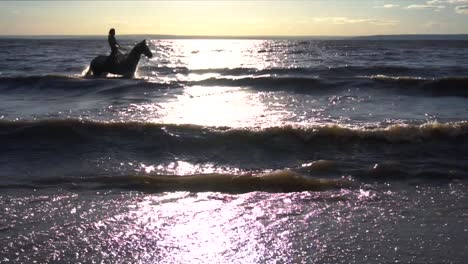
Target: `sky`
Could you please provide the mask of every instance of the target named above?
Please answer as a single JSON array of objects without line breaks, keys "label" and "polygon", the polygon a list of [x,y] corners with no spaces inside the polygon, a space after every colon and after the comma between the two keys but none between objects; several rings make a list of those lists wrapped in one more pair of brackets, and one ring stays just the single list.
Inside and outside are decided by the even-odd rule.
[{"label": "sky", "polygon": [[37,1],[8,1],[0,0],[0,35],[106,35],[110,27],[116,28],[117,34],[155,34],[178,35],[229,36],[345,36],[391,34],[468,34],[468,0],[339,0],[249,1],[245,0],[229,1],[216,0],[208,1]]}]

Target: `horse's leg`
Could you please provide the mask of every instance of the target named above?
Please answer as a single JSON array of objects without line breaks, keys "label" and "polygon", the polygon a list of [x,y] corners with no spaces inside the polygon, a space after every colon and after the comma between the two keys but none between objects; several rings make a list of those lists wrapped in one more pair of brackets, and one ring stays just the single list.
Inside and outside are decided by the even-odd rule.
[{"label": "horse's leg", "polygon": [[99,67],[98,69],[94,69],[93,72],[94,76],[97,77],[105,78],[106,77],[108,73],[104,67]]},{"label": "horse's leg", "polygon": [[98,77],[102,74],[103,70],[100,66],[96,61],[96,59],[92,61],[88,72],[87,74],[91,72],[92,72],[93,77]]},{"label": "horse's leg", "polygon": [[102,72],[95,70],[92,71],[94,77],[99,77],[100,76]]},{"label": "horse's leg", "polygon": [[84,77],[88,78],[89,77],[93,74],[93,72],[91,68],[91,66],[89,66],[88,69],[85,74]]},{"label": "horse's leg", "polygon": [[90,65],[90,70],[91,70],[94,77],[106,77],[110,70],[108,63],[108,57],[106,56],[99,56],[92,60],[92,61]]}]

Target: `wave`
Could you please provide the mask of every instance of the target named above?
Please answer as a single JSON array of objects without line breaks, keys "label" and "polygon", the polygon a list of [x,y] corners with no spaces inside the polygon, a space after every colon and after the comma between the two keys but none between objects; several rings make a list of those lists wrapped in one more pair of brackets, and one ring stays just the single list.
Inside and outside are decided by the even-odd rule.
[{"label": "wave", "polygon": [[301,77],[278,77],[270,76],[268,77],[256,77],[234,78],[211,78],[199,81],[193,82],[189,82],[193,85],[214,86],[243,86],[254,87],[271,90],[288,88],[295,91],[313,91],[317,92],[324,89],[333,87],[333,84],[323,80],[317,78]]},{"label": "wave", "polygon": [[396,77],[383,75],[374,75],[376,76],[371,76],[363,77],[370,80],[379,82],[388,86],[403,89],[407,92],[413,92],[420,91],[426,93],[427,95],[440,96],[453,96],[468,97],[468,77],[457,77],[435,78],[411,77],[404,76],[400,77]]},{"label": "wave", "polygon": [[367,75],[410,75],[423,76],[428,73],[439,72],[442,70],[438,68],[431,69],[425,68],[414,68],[402,66],[335,66],[298,67],[276,68],[266,68],[262,69],[245,67],[246,68],[218,68],[192,69],[182,66],[169,67],[167,66],[159,66],[146,65],[138,67],[140,72],[154,72],[158,74],[188,74],[192,73],[197,74],[214,73],[222,75],[240,76],[251,75],[259,76],[264,75],[277,75],[294,76],[315,75],[333,77],[343,77],[341,76],[351,77]]},{"label": "wave", "polygon": [[392,125],[387,127],[370,129],[352,128],[336,125],[301,127],[288,126],[259,129],[235,129],[227,127],[206,127],[195,125],[162,124],[135,122],[100,122],[75,120],[20,121],[14,121],[0,120],[0,137],[5,138],[16,139],[35,138],[52,139],[74,137],[91,139],[95,137],[106,136],[110,133],[117,140],[123,137],[133,137],[137,140],[142,138],[158,136],[170,138],[171,137],[231,142],[241,140],[262,142],[273,139],[277,141],[280,139],[291,140],[303,143],[314,142],[368,142],[387,142],[391,143],[406,142],[420,142],[438,140],[444,140],[448,141],[464,139],[468,138],[468,122],[440,123],[434,122],[417,125]]},{"label": "wave", "polygon": [[53,75],[46,75],[42,76],[29,76],[7,77],[0,77],[0,89],[13,90],[17,90],[19,89],[32,91],[43,90],[66,90],[71,91],[93,89],[100,87],[107,86],[111,84],[115,84],[115,80],[109,79],[86,79],[79,76]]},{"label": "wave", "polygon": [[6,77],[0,77],[0,88],[8,89],[23,88],[23,87],[28,88],[34,87],[39,88],[54,88],[58,87],[63,88],[63,84],[72,85],[77,83],[81,83],[82,79],[78,77],[57,75],[45,75],[43,76],[28,76]]},{"label": "wave", "polygon": [[[7,77],[0,77],[0,91],[38,92],[44,90],[85,93],[113,93],[125,91],[132,92],[178,88],[195,85],[208,86],[236,86],[249,87],[253,89],[288,91],[302,93],[330,93],[339,89],[360,88],[380,89],[425,96],[449,96],[468,97],[468,77],[425,78],[421,77],[377,75],[351,77],[301,76],[272,74],[274,71],[287,73],[289,69],[262,70],[255,73],[251,68],[253,75],[240,77],[214,77],[196,81],[181,81],[155,82],[144,79],[98,78],[84,78],[72,76],[57,76],[53,75],[41,76]],[[230,69],[229,71],[242,71],[245,75],[250,69]],[[303,74],[307,74],[305,69],[299,69],[298,71],[304,70]],[[257,76],[258,72],[262,74]]]},{"label": "wave", "polygon": [[429,72],[437,72],[439,69],[418,68],[414,68],[403,66],[386,66],[373,65],[369,66],[350,66],[330,67],[322,72],[327,75],[338,76],[350,76],[375,75],[379,75],[377,74],[384,75],[418,75],[423,74]]},{"label": "wave", "polygon": [[466,170],[447,170],[434,167],[425,169],[411,168],[404,164],[396,162],[384,162],[367,166],[365,165],[354,168],[328,160],[319,160],[296,168],[276,170],[264,172],[214,173],[208,173],[181,175],[155,173],[151,174],[108,175],[66,176],[39,176],[0,182],[0,189],[36,189],[53,188],[76,189],[118,189],[135,190],[149,192],[164,192],[171,191],[242,193],[259,191],[266,192],[291,192],[314,191],[318,192],[331,190],[357,188],[367,183],[400,181],[432,183],[447,183],[456,180],[468,180],[468,174]]},{"label": "wave", "polygon": [[468,122],[460,122],[456,123],[449,123],[445,124],[437,123],[428,123],[420,125],[393,125],[385,128],[369,129],[356,129],[335,125],[300,128],[290,126],[270,128],[258,131],[242,130],[232,130],[228,132],[240,136],[244,134],[267,136],[285,136],[297,138],[305,142],[317,139],[325,139],[345,141],[367,141],[371,140],[375,141],[396,142],[417,142],[426,140],[443,139],[447,140],[464,138],[468,136]]},{"label": "wave", "polygon": [[211,78],[195,82],[189,82],[190,85],[218,86],[244,86],[262,89],[273,90],[285,90],[306,93],[327,93],[335,91],[338,89],[349,89],[350,87],[361,88],[381,89],[383,90],[396,89],[401,93],[406,93],[427,96],[447,96],[468,97],[468,77],[427,78],[417,77],[394,77],[382,75],[368,76],[352,78],[348,79],[344,78],[333,78],[335,79],[312,77],[281,77],[277,76],[259,77],[229,78]]},{"label": "wave", "polygon": [[280,89],[286,89],[299,92],[312,91],[318,92],[327,88],[332,87],[332,84],[318,78],[298,77],[256,77],[234,78],[210,78],[198,81],[176,81],[161,83],[148,81],[144,79],[99,78],[85,78],[65,76],[28,76],[26,77],[8,77],[0,78],[0,90],[9,91],[34,92],[46,90],[72,92],[111,93],[126,91],[138,91],[142,89],[150,90],[153,89],[165,89],[178,88],[189,85],[218,86],[245,86],[271,90]]},{"label": "wave", "polygon": [[145,73],[152,72],[159,74],[203,74],[212,73],[216,74],[234,76],[257,75],[265,75],[270,74],[287,75],[308,74],[312,74],[316,71],[311,68],[268,68],[264,69],[250,68],[217,68],[195,69],[190,69],[186,67],[180,66],[173,67],[163,66],[157,66],[145,65],[138,68],[139,72]]},{"label": "wave", "polygon": [[276,192],[324,191],[332,189],[349,188],[354,185],[351,181],[344,179],[326,179],[307,177],[290,170],[281,170],[272,172],[259,174],[200,174],[184,176],[166,175],[155,175],[149,176],[145,175],[109,176],[79,177],[52,177],[35,180],[29,183],[3,184],[0,188],[30,188],[34,189],[43,188],[74,188],[113,189],[117,188],[137,190],[152,192],[179,191],[208,192],[246,193],[255,191]]},{"label": "wave", "polygon": [[150,82],[144,79],[126,79],[117,77],[105,78],[84,78],[80,76],[54,75],[46,75],[42,76],[29,76],[7,77],[0,77],[0,90],[9,91],[18,90],[20,91],[33,92],[46,90],[72,92],[81,92],[86,91],[100,93],[105,93],[111,91],[115,92],[125,90],[148,89],[161,89],[181,87],[181,84],[175,83],[162,83]]},{"label": "wave", "polygon": [[462,165],[455,169],[454,166],[445,167],[443,166],[423,166],[416,166],[413,164],[409,165],[402,161],[393,160],[393,161],[384,160],[377,163],[361,164],[352,164],[351,166],[345,162],[340,162],[329,160],[319,160],[309,163],[303,164],[299,167],[293,169],[293,170],[303,174],[316,175],[352,175],[354,179],[358,179],[361,181],[393,181],[410,180],[408,181],[427,180],[448,181],[456,179],[468,179],[468,166]]},{"label": "wave", "polygon": [[[334,178],[344,175],[350,175],[362,180],[452,179],[467,178],[468,168],[460,157],[468,156],[468,122],[446,123],[427,123],[419,125],[395,125],[373,129],[353,128],[335,125],[325,126],[295,127],[290,126],[256,129],[186,125],[143,123],[136,122],[116,123],[70,120],[26,121],[0,121],[0,178],[12,179],[16,184],[23,178],[31,180],[53,175],[87,176],[98,175],[129,175],[137,171],[142,173],[183,175],[189,173],[217,172],[222,179],[220,185],[225,185],[232,172],[255,173],[285,168],[298,174],[324,178]],[[171,179],[168,189],[184,188],[194,190],[202,187],[185,183],[175,182]],[[163,186],[164,177],[150,182],[158,186]],[[249,184],[254,184],[256,179],[252,179]],[[300,164],[312,160],[316,162]],[[53,166],[43,166],[52,162]],[[256,191],[264,187],[255,187]],[[294,182],[296,178],[287,180]],[[127,180],[123,186],[129,185]]]}]

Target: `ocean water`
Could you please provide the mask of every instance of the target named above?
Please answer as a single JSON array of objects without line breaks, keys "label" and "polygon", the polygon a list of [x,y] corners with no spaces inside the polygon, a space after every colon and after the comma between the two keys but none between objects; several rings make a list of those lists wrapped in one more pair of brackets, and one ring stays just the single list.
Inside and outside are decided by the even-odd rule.
[{"label": "ocean water", "polygon": [[[142,57],[135,79],[83,77],[94,56],[109,53],[105,37],[101,39],[0,39],[0,263],[68,263],[72,262],[95,263],[467,263],[468,257],[468,41],[275,40],[195,39],[147,39],[154,58]],[[139,39],[126,39],[121,43],[128,51]]]}]

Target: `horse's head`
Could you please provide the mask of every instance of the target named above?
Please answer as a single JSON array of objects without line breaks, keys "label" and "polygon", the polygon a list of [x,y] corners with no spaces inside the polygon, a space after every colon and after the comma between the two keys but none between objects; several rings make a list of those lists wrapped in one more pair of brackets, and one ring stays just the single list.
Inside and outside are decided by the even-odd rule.
[{"label": "horse's head", "polygon": [[153,57],[153,55],[146,42],[146,40],[144,40],[138,44],[139,48],[141,53],[145,55],[146,57],[151,58]]}]

